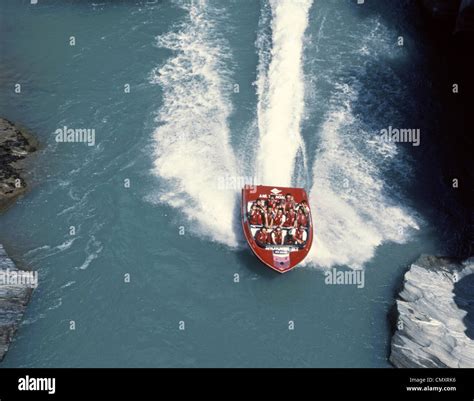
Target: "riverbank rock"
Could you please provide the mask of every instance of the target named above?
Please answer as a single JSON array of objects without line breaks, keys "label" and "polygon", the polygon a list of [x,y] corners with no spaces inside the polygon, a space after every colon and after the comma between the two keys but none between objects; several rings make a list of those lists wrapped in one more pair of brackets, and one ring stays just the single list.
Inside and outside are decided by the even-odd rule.
[{"label": "riverbank rock", "polygon": [[462,262],[451,259],[431,256],[422,256],[412,265],[405,275],[403,288],[396,303],[397,321],[396,331],[392,339],[390,360],[393,365],[404,368],[441,367],[463,368],[474,367],[474,258]]},{"label": "riverbank rock", "polygon": [[24,129],[14,124],[6,119],[0,118],[0,211],[4,210],[13,203],[18,196],[25,192],[26,188],[26,183],[22,175],[24,161],[27,156],[38,149],[38,142]]},{"label": "riverbank rock", "polygon": [[[0,118],[0,213],[12,204],[18,196],[26,191],[26,183],[22,175],[24,167],[23,163],[27,156],[38,149],[38,143],[26,130],[6,119]],[[33,273],[17,269],[14,263],[7,255],[2,245],[0,243],[0,361],[4,358],[14,334],[21,320],[33,290],[31,283],[27,278]],[[16,281],[11,278],[15,277]]]},{"label": "riverbank rock", "polygon": [[[14,263],[7,255],[2,245],[0,245],[0,361],[2,360],[8,349],[10,343],[17,328],[20,323],[32,293],[33,287],[30,279],[28,282],[28,275],[31,279],[32,272],[28,272],[17,268]],[[13,275],[15,275],[15,281],[11,280]],[[8,275],[11,279],[6,279]]]}]

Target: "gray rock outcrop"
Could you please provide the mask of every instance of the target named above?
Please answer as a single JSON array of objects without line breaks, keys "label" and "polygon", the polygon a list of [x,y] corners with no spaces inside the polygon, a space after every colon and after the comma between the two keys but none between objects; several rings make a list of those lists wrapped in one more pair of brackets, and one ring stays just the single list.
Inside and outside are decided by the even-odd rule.
[{"label": "gray rock outcrop", "polygon": [[24,271],[17,268],[14,263],[7,255],[2,245],[0,245],[0,361],[2,360],[7,350],[15,332],[21,320],[32,293],[35,283],[33,272]]},{"label": "gray rock outcrop", "polygon": [[[13,262],[7,255],[2,245],[0,243],[0,361],[3,359],[15,332],[20,323],[34,287],[36,283],[34,273],[18,269]],[[0,118],[0,213],[10,206],[26,189],[26,183],[22,175],[24,161],[29,154],[37,150],[38,146],[37,141],[22,128],[5,119]]]},{"label": "gray rock outcrop", "polygon": [[421,256],[410,268],[405,275],[403,288],[396,303],[397,319],[397,329],[392,339],[390,361],[397,367],[409,368],[434,367],[444,367],[461,368],[474,367],[474,257],[463,263],[452,259],[429,256]]},{"label": "gray rock outcrop", "polygon": [[26,183],[22,175],[23,163],[26,157],[31,153],[36,151],[38,147],[37,141],[24,129],[6,119],[0,118],[0,211],[4,210],[13,203],[18,196],[25,192],[26,188]]}]

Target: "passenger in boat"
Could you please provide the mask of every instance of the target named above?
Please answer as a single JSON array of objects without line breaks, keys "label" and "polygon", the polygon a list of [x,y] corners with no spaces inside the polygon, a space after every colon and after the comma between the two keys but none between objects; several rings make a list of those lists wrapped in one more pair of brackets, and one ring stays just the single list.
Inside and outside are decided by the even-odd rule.
[{"label": "passenger in boat", "polygon": [[289,212],[292,209],[296,209],[296,201],[295,203],[294,198],[291,194],[287,193],[285,197],[284,206],[285,212]]},{"label": "passenger in boat", "polygon": [[306,214],[306,211],[304,207],[299,207],[298,209],[296,222],[298,226],[302,226],[306,227],[308,224],[308,218]]},{"label": "passenger in boat", "polygon": [[286,231],[285,242],[286,245],[293,245],[295,243],[293,237],[293,233],[295,230],[296,229],[291,229]]},{"label": "passenger in boat", "polygon": [[249,221],[251,225],[262,225],[263,223],[263,219],[261,209],[259,209],[255,203],[254,205],[253,203],[252,208],[249,214]]},{"label": "passenger in boat", "polygon": [[265,205],[265,201],[262,199],[258,199],[257,202],[257,207],[259,207],[263,209]]},{"label": "passenger in boat", "polygon": [[283,233],[280,227],[277,227],[271,234],[271,240],[272,244],[277,245],[283,245]]},{"label": "passenger in boat", "polygon": [[296,222],[297,216],[295,211],[293,208],[288,210],[285,215],[286,218],[284,223],[283,226],[288,228],[292,227],[296,227]]},{"label": "passenger in boat", "polygon": [[279,208],[277,211],[277,213],[273,220],[273,226],[276,227],[281,227],[285,221],[285,217],[283,213],[283,208]]},{"label": "passenger in boat", "polygon": [[275,197],[275,195],[271,194],[268,201],[268,206],[273,208],[275,210],[278,204],[278,202]]},{"label": "passenger in boat", "polygon": [[300,226],[296,231],[293,236],[293,238],[296,244],[303,245],[306,241],[306,236],[307,236],[305,228],[302,226]]},{"label": "passenger in boat", "polygon": [[268,207],[265,214],[265,223],[267,227],[273,227],[274,220],[275,214],[274,210],[273,210],[272,206],[268,206]]},{"label": "passenger in boat", "polygon": [[289,199],[289,195],[291,194],[287,194],[284,198],[279,201],[279,207],[283,208],[284,210],[285,213],[286,211],[286,200]]},{"label": "passenger in boat", "polygon": [[306,200],[302,200],[299,205],[299,208],[303,208],[305,212],[306,216],[309,216],[309,207]]},{"label": "passenger in boat", "polygon": [[269,241],[269,235],[267,231],[267,229],[264,225],[256,234],[255,239],[258,245],[262,247],[265,247],[266,243],[267,245]]}]

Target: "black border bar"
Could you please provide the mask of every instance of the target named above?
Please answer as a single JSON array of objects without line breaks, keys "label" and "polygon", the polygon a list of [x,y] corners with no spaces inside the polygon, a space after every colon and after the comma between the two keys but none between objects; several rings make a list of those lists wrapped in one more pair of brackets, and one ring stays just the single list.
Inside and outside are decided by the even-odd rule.
[{"label": "black border bar", "polygon": [[[240,400],[375,400],[451,400],[470,401],[474,400],[474,369],[130,369],[0,369],[0,401],[23,400],[115,400]],[[19,391],[19,380],[27,377],[32,378],[55,378],[55,394],[50,394],[46,391]],[[444,389],[435,391],[433,387]]]}]

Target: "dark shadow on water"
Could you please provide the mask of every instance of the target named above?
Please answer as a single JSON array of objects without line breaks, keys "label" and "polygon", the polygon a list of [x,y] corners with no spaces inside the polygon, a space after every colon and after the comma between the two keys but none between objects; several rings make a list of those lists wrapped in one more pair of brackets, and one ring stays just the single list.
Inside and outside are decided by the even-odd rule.
[{"label": "dark shadow on water", "polygon": [[[375,16],[379,17],[392,33],[394,41],[401,34],[405,40],[403,50],[399,49],[400,56],[392,58],[382,55],[366,65],[363,74],[356,78],[360,84],[361,97],[353,106],[354,114],[375,133],[390,125],[405,128],[419,128],[421,132],[421,146],[415,148],[409,144],[401,144],[412,168],[412,180],[403,180],[406,173],[402,164],[393,166],[388,182],[403,183],[393,190],[400,194],[399,200],[421,212],[424,219],[434,226],[443,247],[443,253],[464,259],[473,253],[469,222],[473,220],[470,210],[474,198],[471,156],[473,119],[470,102],[474,85],[474,55],[472,51],[473,35],[469,38],[452,35],[452,28],[428,17],[418,1],[401,0],[396,2],[368,1],[362,6],[351,5],[352,12],[362,21]],[[378,99],[381,83],[397,78],[402,83],[404,91],[389,94],[389,101],[399,106],[399,116],[384,116],[384,110],[378,110],[372,99]],[[451,88],[453,82],[459,83],[466,90],[454,97]],[[453,177],[464,184],[454,189],[452,183]],[[393,47],[395,53],[397,46],[395,41]]]},{"label": "dark shadow on water", "polygon": [[454,301],[459,308],[467,312],[466,316],[462,319],[466,327],[465,333],[470,339],[474,340],[474,274],[471,274],[464,277],[456,283],[455,283],[453,291],[455,295],[454,296]]}]

